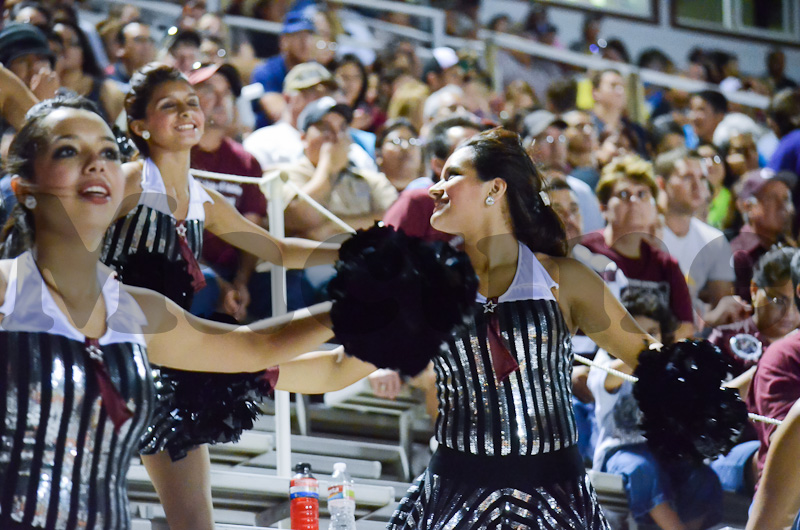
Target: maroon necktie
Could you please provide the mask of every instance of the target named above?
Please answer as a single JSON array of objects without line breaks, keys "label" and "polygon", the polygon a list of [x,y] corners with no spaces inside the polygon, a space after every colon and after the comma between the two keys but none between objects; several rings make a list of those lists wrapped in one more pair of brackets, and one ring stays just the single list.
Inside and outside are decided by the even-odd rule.
[{"label": "maroon necktie", "polygon": [[115,431],[119,431],[120,427],[133,416],[133,412],[128,408],[124,399],[118,390],[114,385],[103,361],[103,354],[97,339],[86,338],[85,343],[86,351],[94,368],[96,378],[100,391],[103,406],[115,427]]},{"label": "maroon necktie", "polygon": [[195,256],[188,244],[186,237],[187,229],[185,225],[185,220],[181,220],[177,222],[176,229],[180,252],[187,265],[187,271],[192,277],[192,286],[195,292],[199,291],[206,286],[206,282],[204,276]]},{"label": "maroon necktie", "polygon": [[490,353],[495,372],[498,382],[502,382],[512,373],[520,367],[517,361],[507,348],[500,332],[499,321],[495,309],[498,307],[497,298],[487,299],[487,301],[484,305],[484,313],[491,313],[487,320],[487,335]]}]

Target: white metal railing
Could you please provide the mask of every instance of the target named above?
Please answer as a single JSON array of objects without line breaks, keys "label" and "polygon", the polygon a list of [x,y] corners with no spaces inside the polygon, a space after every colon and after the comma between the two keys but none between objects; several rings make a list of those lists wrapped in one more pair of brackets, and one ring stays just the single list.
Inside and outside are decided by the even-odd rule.
[{"label": "white metal railing", "polygon": [[[347,232],[354,233],[354,229],[315,200],[289,180],[286,173],[277,171],[263,177],[248,177],[191,169],[190,173],[196,177],[269,186],[268,217],[270,234],[277,238],[285,238],[283,187],[288,186],[303,200],[307,202],[321,214]],[[283,477],[291,477],[291,455],[290,392],[276,390],[274,394],[276,423],[275,427],[276,441],[277,475]],[[271,277],[272,315],[277,316],[287,313],[286,268],[273,266]]]}]

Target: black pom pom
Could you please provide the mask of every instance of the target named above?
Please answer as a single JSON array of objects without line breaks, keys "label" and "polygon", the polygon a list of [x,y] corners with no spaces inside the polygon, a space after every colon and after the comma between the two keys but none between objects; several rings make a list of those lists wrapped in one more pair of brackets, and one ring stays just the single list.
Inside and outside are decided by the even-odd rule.
[{"label": "black pom pom", "polygon": [[[174,461],[186,457],[186,452],[197,445],[233,442],[238,441],[243,431],[252,429],[255,420],[262,412],[257,404],[272,396],[273,385],[277,379],[277,369],[272,369],[256,373],[244,373],[224,374],[186,371],[161,368],[156,375],[156,386],[159,403],[158,410],[166,411],[167,417],[159,422],[160,414],[156,415],[157,428],[145,436],[143,442],[144,446],[151,448],[150,453],[160,450],[167,450]],[[168,427],[169,433],[163,432]]]},{"label": "black pom pom", "polygon": [[730,365],[717,347],[705,340],[697,341],[681,341],[660,350],[644,350],[639,357],[639,363],[633,374],[639,378],[633,391],[644,417],[640,425],[653,453],[666,460],[689,459],[700,462],[704,459],[727,453],[737,442],[747,422],[747,410],[736,390],[720,388],[730,370]]},{"label": "black pom pom", "polygon": [[328,291],[334,303],[331,313],[335,333],[348,353],[382,368],[398,369],[404,375],[412,376],[421,372],[439,351],[443,344],[473,311],[478,282],[467,255],[442,242],[428,243],[388,227],[377,225],[367,230],[360,231],[342,245],[336,267],[337,275],[329,282]]},{"label": "black pom pom", "polygon": [[115,269],[121,282],[125,284],[150,289],[160,293],[184,308],[190,307],[194,294],[194,289],[192,285],[192,277],[186,270],[186,263],[182,260],[170,261],[163,254],[141,251],[123,256],[119,262],[111,264]]}]

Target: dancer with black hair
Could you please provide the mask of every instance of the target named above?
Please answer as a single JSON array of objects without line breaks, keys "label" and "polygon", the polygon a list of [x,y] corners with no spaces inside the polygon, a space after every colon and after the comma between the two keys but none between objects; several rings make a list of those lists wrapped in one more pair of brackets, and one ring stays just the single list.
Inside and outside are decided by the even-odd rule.
[{"label": "dancer with black hair", "polygon": [[[189,309],[193,294],[206,284],[197,262],[201,255],[203,229],[207,230],[233,246],[269,262],[292,269],[335,263],[340,245],[289,238],[278,239],[245,218],[220,193],[205,188],[189,174],[191,150],[203,136],[205,119],[195,90],[184,75],[174,67],[152,62],[134,74],[125,104],[129,131],[144,159],[123,165],[127,180],[125,199],[120,210],[121,218],[110,228],[103,246],[102,261],[117,271],[123,283],[150,288],[162,293],[183,307]],[[213,524],[208,451],[204,444],[236,441],[243,430],[252,426],[258,403],[266,399],[271,389],[267,374],[220,377],[160,370],[161,383],[155,414],[143,440],[141,450],[143,460],[158,493],[172,530],[211,530]],[[201,413],[189,424],[184,420],[195,412]],[[176,408],[185,413],[174,414]]]},{"label": "dancer with black hair", "polygon": [[571,333],[579,328],[599,345],[635,366],[639,351],[657,343],[639,327],[592,270],[567,257],[564,229],[545,194],[542,178],[527,155],[516,133],[494,128],[469,139],[448,158],[439,181],[429,191],[436,204],[430,225],[443,232],[460,235],[480,281],[475,314],[464,332],[454,336],[434,360],[440,410],[435,431],[439,446],[426,471],[415,482],[391,519],[389,529],[516,527],[541,528],[608,529],[577,447],[577,433],[571,402]]}]

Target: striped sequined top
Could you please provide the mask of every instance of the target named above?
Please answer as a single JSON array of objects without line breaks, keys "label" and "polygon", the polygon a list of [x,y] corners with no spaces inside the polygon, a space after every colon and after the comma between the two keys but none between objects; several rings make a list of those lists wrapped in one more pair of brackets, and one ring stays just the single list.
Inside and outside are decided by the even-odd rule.
[{"label": "striped sequined top", "polygon": [[107,313],[107,330],[98,342],[103,364],[113,384],[133,416],[117,427],[109,417],[100,392],[95,362],[91,362],[86,340],[59,310],[43,282],[29,251],[14,260],[4,301],[0,309],[0,366],[6,376],[0,380],[0,528],[93,529],[123,530],[130,527],[126,479],[128,468],[151,414],[154,392],[141,327],[146,321],[138,306],[113,277],[101,277]]},{"label": "striped sequined top", "polygon": [[185,220],[180,222],[171,214],[170,203],[175,201],[167,196],[165,186],[159,171],[151,159],[146,159],[142,174],[142,192],[138,205],[130,212],[111,226],[107,232],[101,255],[101,261],[118,271],[121,282],[130,285],[149,288],[165,295],[186,309],[191,305],[193,291],[186,281],[179,281],[175,278],[185,271],[185,262],[180,251],[179,238],[184,237],[197,261],[201,257],[205,216],[204,203],[213,201],[199,182],[189,175],[189,209]]},{"label": "striped sequined top", "polygon": [[[571,370],[572,356],[569,330],[551,290],[557,286],[527,246],[520,245],[517,270],[510,288],[497,301],[478,296],[479,309],[465,331],[453,337],[434,362],[439,400],[439,414],[436,427],[436,439],[445,447],[473,454],[489,456],[542,454],[572,446],[577,443],[577,432],[571,401]],[[489,326],[491,318],[496,318],[502,339],[508,350],[520,367],[500,382],[496,376],[488,341]]]}]

